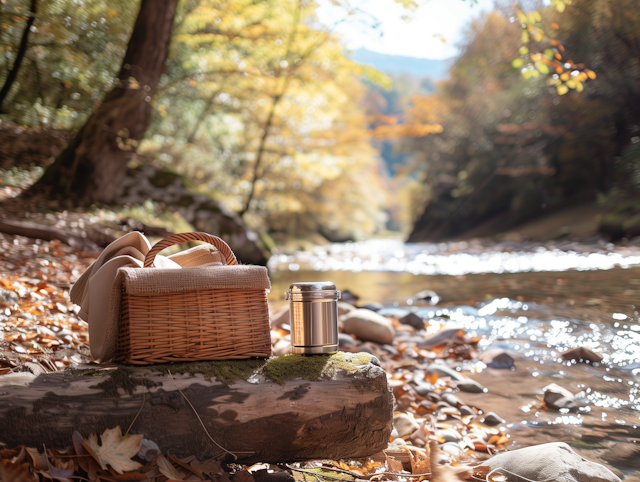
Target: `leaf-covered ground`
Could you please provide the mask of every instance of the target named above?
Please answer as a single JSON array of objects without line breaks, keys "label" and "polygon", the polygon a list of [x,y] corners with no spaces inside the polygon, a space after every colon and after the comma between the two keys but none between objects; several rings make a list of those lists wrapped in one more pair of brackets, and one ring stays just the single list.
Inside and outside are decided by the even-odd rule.
[{"label": "leaf-covered ground", "polygon": [[[450,378],[431,373],[420,384],[429,387],[429,393],[419,394],[410,383],[421,371],[415,368],[421,363],[438,358],[475,359],[477,341],[459,332],[444,338],[440,346],[427,350],[402,341],[402,336],[397,336],[393,346],[355,343],[353,350],[365,349],[377,355],[387,372],[396,403],[396,427],[387,450],[364,460],[318,461],[288,465],[256,464],[250,467],[234,464],[232,460],[198,460],[193,456],[178,460],[170,454],[160,454],[155,444],[138,434],[131,434],[126,427],[113,427],[100,434],[92,434],[86,439],[76,431],[65,452],[45,447],[7,447],[0,444],[0,481],[123,481],[146,480],[157,482],[191,480],[204,480],[244,482],[324,482],[336,480],[429,480],[433,482],[448,482],[460,480],[486,480],[488,475],[475,465],[504,448],[509,441],[508,428],[481,422],[478,409],[457,404],[455,398],[447,399],[456,385]],[[76,316],[77,307],[69,301],[69,288],[96,256],[57,242],[46,242],[0,235],[0,375],[18,371],[38,373],[63,370],[69,365],[90,362],[87,324]],[[397,334],[416,332],[413,328],[393,320]],[[275,344],[289,333],[281,328],[272,333]],[[403,423],[415,427],[404,435],[402,427]],[[452,450],[451,439],[456,439],[458,449]]]}]

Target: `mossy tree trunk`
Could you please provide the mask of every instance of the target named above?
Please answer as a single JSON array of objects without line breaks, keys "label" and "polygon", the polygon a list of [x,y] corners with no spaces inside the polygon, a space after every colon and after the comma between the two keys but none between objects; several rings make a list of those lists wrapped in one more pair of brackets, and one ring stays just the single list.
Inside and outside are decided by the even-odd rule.
[{"label": "mossy tree trunk", "polygon": [[[237,455],[241,462],[280,462],[301,460],[353,458],[370,456],[386,448],[392,427],[393,396],[387,384],[386,374],[368,354],[338,354],[337,358],[292,356],[273,358],[267,361],[243,360],[128,368],[112,369],[87,366],[85,370],[74,370],[36,376],[25,373],[0,376],[0,441],[10,446],[23,445],[34,447],[62,448],[70,445],[73,431],[77,430],[85,437],[119,425],[124,433],[135,418],[130,433],[140,434],[158,444],[162,452],[180,456],[195,455],[199,460],[226,454],[207,437],[203,425],[220,446]],[[229,384],[205,378],[216,374]],[[203,423],[197,418],[185,397],[190,401]]]},{"label": "mossy tree trunk", "polygon": [[163,72],[168,54],[172,27],[178,0],[142,0],[138,16],[114,87],[106,95],[104,99],[72,141],[61,152],[39,181],[25,195],[44,194],[47,198],[69,199],[76,203],[87,204],[98,202],[109,203],[113,201],[118,188],[126,173],[128,160],[150,125],[152,112],[151,102]]}]

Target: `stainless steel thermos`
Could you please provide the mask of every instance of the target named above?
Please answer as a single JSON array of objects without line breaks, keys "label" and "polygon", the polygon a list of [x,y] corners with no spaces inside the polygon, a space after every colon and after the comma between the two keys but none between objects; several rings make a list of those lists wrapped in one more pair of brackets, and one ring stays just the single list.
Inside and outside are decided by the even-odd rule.
[{"label": "stainless steel thermos", "polygon": [[337,302],[340,298],[340,292],[332,282],[301,282],[291,284],[289,291],[285,293],[285,299],[289,300],[292,353],[297,354],[312,354],[333,353],[338,351],[338,319]]}]

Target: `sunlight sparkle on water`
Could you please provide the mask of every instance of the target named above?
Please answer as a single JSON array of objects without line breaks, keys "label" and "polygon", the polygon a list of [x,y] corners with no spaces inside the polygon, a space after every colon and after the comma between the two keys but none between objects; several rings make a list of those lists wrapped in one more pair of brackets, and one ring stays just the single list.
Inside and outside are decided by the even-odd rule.
[{"label": "sunlight sparkle on water", "polygon": [[556,249],[551,244],[548,249],[539,245],[536,249],[507,252],[496,250],[495,246],[490,249],[481,246],[458,243],[450,243],[428,244],[424,243],[406,244],[398,240],[387,239],[317,246],[310,251],[297,251],[292,255],[277,255],[272,257],[269,263],[270,270],[287,269],[297,265],[302,269],[318,271],[389,271],[428,275],[459,275],[479,273],[506,273],[548,271],[611,269],[617,266],[624,268],[640,264],[640,256],[636,254],[624,255],[623,253],[598,251],[598,246],[582,248],[582,252]]}]

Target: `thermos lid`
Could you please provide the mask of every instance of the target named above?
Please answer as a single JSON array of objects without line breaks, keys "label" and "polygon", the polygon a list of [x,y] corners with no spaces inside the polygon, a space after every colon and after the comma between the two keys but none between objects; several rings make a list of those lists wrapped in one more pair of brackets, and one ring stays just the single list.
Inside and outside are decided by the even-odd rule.
[{"label": "thermos lid", "polygon": [[297,301],[302,301],[306,299],[312,299],[325,298],[338,300],[340,297],[340,291],[336,290],[336,285],[332,282],[324,281],[326,282],[300,282],[291,284],[289,291],[285,293],[285,298]]}]

